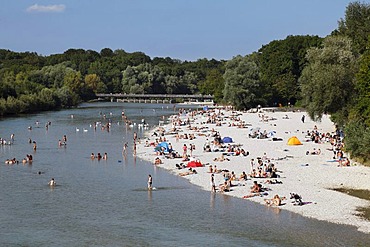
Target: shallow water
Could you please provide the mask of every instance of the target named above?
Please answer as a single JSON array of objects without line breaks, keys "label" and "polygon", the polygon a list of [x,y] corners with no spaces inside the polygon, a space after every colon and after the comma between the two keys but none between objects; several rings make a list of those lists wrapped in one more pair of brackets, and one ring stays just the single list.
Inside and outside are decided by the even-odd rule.
[{"label": "shallow water", "polygon": [[[362,190],[354,189],[342,188],[338,188],[333,190],[348,194],[352,196],[367,200],[369,200],[370,202],[370,190]],[[356,210],[360,213],[358,215],[369,221],[370,221],[370,208],[368,207],[360,207]]]},{"label": "shallow water", "polygon": [[[15,133],[15,141],[13,145],[0,146],[0,246],[364,246],[370,242],[370,236],[357,231],[354,227],[334,224],[307,218],[279,209],[266,207],[249,201],[218,194],[212,194],[188,183],[186,179],[171,174],[133,156],[132,151],[132,137],[135,130],[141,138],[143,130],[135,128],[131,129],[122,123],[121,112],[123,108],[130,119],[137,123],[143,118],[152,125],[156,124],[166,115],[173,113],[172,105],[131,104],[115,103],[95,103],[83,105],[76,109],[65,110],[5,119],[0,122],[0,137],[9,139],[11,133]],[[20,160],[27,154],[33,154],[34,160],[33,165],[4,165],[5,159],[15,157]],[[112,126],[109,132],[99,128],[95,131],[89,125],[97,121],[105,122],[102,113],[112,120]],[[93,152],[108,153],[108,160],[91,160],[89,155]],[[158,190],[146,191],[146,184],[148,173],[153,175],[153,184]],[[130,144],[126,158],[122,156],[122,148],[125,141]],[[58,140],[67,135],[67,147],[58,147]],[[56,179],[57,185],[54,189],[47,186],[48,180],[52,177]],[[37,151],[33,152],[32,145],[28,143],[28,137],[37,142]],[[44,126],[47,121],[52,121],[48,131]],[[28,130],[27,126],[33,126],[32,131]],[[45,172],[38,176],[38,171]]]}]

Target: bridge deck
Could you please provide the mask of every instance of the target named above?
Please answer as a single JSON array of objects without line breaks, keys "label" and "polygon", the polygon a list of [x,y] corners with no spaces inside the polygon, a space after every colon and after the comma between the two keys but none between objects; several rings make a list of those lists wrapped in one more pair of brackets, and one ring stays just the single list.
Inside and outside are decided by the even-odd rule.
[{"label": "bridge deck", "polygon": [[131,98],[135,99],[133,98],[148,99],[150,98],[155,99],[162,98],[171,99],[178,98],[197,99],[214,99],[214,96],[210,95],[205,95],[199,94],[195,95],[181,94],[130,94],[112,93],[110,94],[96,94],[97,97],[105,97],[124,98],[128,99]]}]

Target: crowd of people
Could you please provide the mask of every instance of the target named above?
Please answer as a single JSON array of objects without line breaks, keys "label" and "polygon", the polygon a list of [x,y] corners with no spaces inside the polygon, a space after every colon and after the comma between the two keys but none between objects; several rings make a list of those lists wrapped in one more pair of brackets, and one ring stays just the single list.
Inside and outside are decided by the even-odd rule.
[{"label": "crowd of people", "polygon": [[[218,154],[215,156],[205,156],[213,159],[202,161],[207,164],[207,172],[211,174],[210,181],[211,187],[211,191],[226,193],[232,191],[234,186],[245,186],[246,190],[246,194],[245,198],[256,196],[268,196],[267,192],[271,190],[269,186],[278,186],[284,182],[280,179],[282,171],[278,170],[276,161],[289,158],[288,155],[282,158],[278,157],[272,157],[268,158],[266,152],[259,157],[244,160],[245,168],[239,175],[229,169],[221,169],[216,166],[217,163],[224,164],[220,167],[227,167],[229,163],[233,163],[234,157],[246,157],[251,155],[241,144],[231,143],[224,143],[222,136],[218,127],[237,128],[250,128],[249,137],[253,137],[258,139],[279,140],[284,139],[275,137],[276,131],[268,133],[266,130],[262,131],[241,120],[239,112],[233,112],[229,115],[225,114],[225,111],[216,109],[208,110],[190,110],[180,109],[177,115],[172,116],[169,120],[170,127],[161,126],[154,131],[151,137],[155,137],[156,141],[146,140],[144,146],[150,148],[157,147],[162,142],[169,142],[170,148],[161,147],[156,149],[156,158],[153,164],[158,165],[165,164],[167,159],[179,159],[174,168],[178,171],[178,175],[183,176],[197,174],[194,169],[188,168],[186,162],[194,160],[194,155],[202,156],[201,152]],[[333,134],[329,133],[320,133],[316,125],[312,130],[307,132],[306,137],[306,141],[318,144],[331,142],[333,151],[340,167],[349,164],[349,159],[343,157],[343,150],[342,133],[339,131]],[[275,206],[282,205],[281,201],[287,198],[276,194],[273,198],[265,200],[266,204]],[[311,150],[307,151],[305,155],[313,155],[320,156],[323,152],[321,147],[316,147]],[[261,122],[267,123],[277,119],[261,113],[259,116]],[[195,149],[195,145],[191,142],[199,138],[204,140],[203,148],[199,150]],[[291,118],[287,114],[282,118],[290,121]],[[304,114],[300,120],[304,124],[306,120]],[[176,144],[176,148],[172,147],[171,142],[175,140]],[[270,126],[277,126],[274,123]]]},{"label": "crowd of people", "polygon": [[[34,156],[37,152],[37,142],[29,137],[27,141],[31,147],[32,153],[26,154],[24,158],[18,159],[15,157],[6,159],[5,162],[6,165],[13,165],[18,164],[29,165],[33,165],[34,160]],[[0,145],[13,145],[16,141],[15,134],[11,134],[10,139],[0,138]],[[90,156],[91,160],[107,160],[108,156],[107,152],[101,154],[99,151],[96,155],[92,152]],[[111,120],[107,118],[107,123],[103,124],[100,122],[94,122],[94,124],[89,126],[96,130],[97,125],[102,125],[102,130],[109,130],[109,126],[111,125]],[[58,141],[58,147],[67,147],[67,135],[63,135]],[[40,121],[36,121],[34,126],[28,126],[27,129],[30,133],[36,128],[40,128]],[[50,121],[45,122],[45,130],[48,131],[51,125]],[[51,187],[56,185],[54,177],[48,183]],[[37,174],[44,174],[44,171],[38,171]],[[105,113],[100,115],[105,119],[106,119]],[[80,131],[77,127],[75,131]],[[71,115],[72,120],[75,116]]]}]

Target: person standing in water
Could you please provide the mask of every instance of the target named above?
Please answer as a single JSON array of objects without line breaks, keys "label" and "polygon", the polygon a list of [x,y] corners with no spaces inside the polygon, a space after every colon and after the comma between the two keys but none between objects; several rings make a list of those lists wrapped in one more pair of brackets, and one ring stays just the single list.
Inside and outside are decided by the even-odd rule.
[{"label": "person standing in water", "polygon": [[212,172],[211,177],[211,190],[212,192],[216,192],[216,188],[215,183],[214,175]]},{"label": "person standing in water", "polygon": [[49,182],[48,185],[51,186],[55,186],[56,184],[56,183],[53,177]]},{"label": "person standing in water", "polygon": [[148,190],[152,190],[152,180],[153,182],[152,177],[149,173],[148,178]]}]

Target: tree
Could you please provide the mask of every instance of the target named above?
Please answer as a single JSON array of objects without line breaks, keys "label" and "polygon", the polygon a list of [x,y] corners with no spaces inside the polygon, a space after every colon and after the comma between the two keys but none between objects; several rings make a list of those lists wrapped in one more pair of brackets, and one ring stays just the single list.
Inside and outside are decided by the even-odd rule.
[{"label": "tree", "polygon": [[365,51],[369,41],[370,27],[370,3],[362,3],[358,1],[351,3],[347,6],[344,19],[341,18],[338,24],[338,34],[347,36],[353,41],[353,47],[357,53],[361,54]]},{"label": "tree", "polygon": [[258,58],[259,58],[258,62],[261,75],[261,80],[264,84],[269,85],[269,89],[265,93],[265,97],[269,99],[269,104],[280,103],[285,105],[289,102],[293,104],[300,99],[300,91],[298,80],[307,61],[305,57],[307,49],[311,47],[318,47],[321,43],[322,39],[317,36],[307,36],[289,36],[283,40],[275,40],[259,49]]},{"label": "tree", "polygon": [[44,66],[42,69],[33,71],[31,72],[29,77],[30,81],[35,82],[33,83],[37,82],[48,88],[58,88],[63,86],[63,82],[65,75],[69,72],[73,71],[74,70],[69,67],[68,66],[68,62],[64,62],[59,64],[54,65]]},{"label": "tree", "polygon": [[39,103],[40,109],[38,110],[51,110],[56,108],[57,106],[57,102],[56,97],[53,90],[48,88],[43,88],[38,94]]},{"label": "tree", "polygon": [[346,125],[345,130],[346,135],[345,138],[345,148],[351,155],[351,156],[356,158],[365,163],[370,161],[370,127],[363,122],[359,120],[352,120]]},{"label": "tree", "polygon": [[129,92],[134,93],[133,91],[141,93],[153,93],[151,94],[165,93],[165,77],[164,77],[161,69],[157,66],[153,67],[150,63],[146,63],[136,66],[129,66],[125,69],[123,73],[122,86],[123,92]]},{"label": "tree", "polygon": [[114,55],[113,51],[109,48],[105,48],[100,51],[100,55],[103,57],[110,57],[114,56]]},{"label": "tree", "polygon": [[225,85],[223,75],[220,71],[216,69],[211,69],[213,70],[208,71],[204,82],[200,83],[199,88],[200,93],[205,94],[209,94],[214,95],[215,99],[217,102],[222,100],[223,98],[223,92]]},{"label": "tree", "polygon": [[86,87],[95,93],[103,93],[105,92],[107,88],[103,82],[101,81],[99,76],[95,74],[89,74],[85,76],[85,83]]},{"label": "tree", "polygon": [[22,101],[14,97],[10,96],[8,97],[7,97],[5,105],[6,106],[4,114],[16,114],[22,112],[24,112],[24,110],[26,107],[25,103]]},{"label": "tree", "polygon": [[[355,99],[356,103],[352,109],[351,116],[350,120],[355,119],[366,124],[367,127],[370,127],[370,47],[369,47],[363,55],[360,60],[359,70],[356,74],[356,81],[355,88],[357,93],[357,97]],[[370,46],[370,40],[369,43]]]},{"label": "tree", "polygon": [[11,96],[16,97],[17,95],[15,88],[15,77],[14,72],[10,71],[5,71],[4,74],[0,75],[0,98],[5,98],[9,96]]},{"label": "tree", "polygon": [[166,93],[171,94],[175,94],[177,92],[179,85],[178,77],[171,75],[166,75],[165,78],[166,89]]},{"label": "tree", "polygon": [[231,60],[226,63],[226,67],[224,77],[225,82],[224,97],[225,102],[229,103],[233,105],[238,109],[242,109],[255,107],[259,104],[262,104],[264,100],[260,98],[262,89],[261,91],[262,86],[259,80],[259,70],[256,61],[255,55],[251,54],[244,57],[240,56],[236,56]]},{"label": "tree", "polygon": [[58,88],[55,92],[55,94],[58,100],[58,106],[64,108],[68,108],[77,105],[79,102],[79,95],[71,91],[66,87],[61,87],[63,88]]},{"label": "tree", "polygon": [[39,110],[41,110],[39,106],[40,106],[40,101],[38,96],[35,92],[34,94],[21,95],[19,98],[19,100],[23,102],[25,106],[20,112],[24,113],[35,112]]},{"label": "tree", "polygon": [[[122,92],[125,93],[132,93],[132,92],[131,88],[138,84],[136,76],[135,68],[129,66],[123,71],[122,84]],[[139,88],[135,87],[135,91],[139,90],[137,89]],[[142,92],[139,93],[143,93],[143,90]]]},{"label": "tree", "polygon": [[333,121],[339,124],[343,124],[346,120],[348,116],[348,109],[354,93],[354,75],[356,62],[356,58],[352,52],[351,41],[349,38],[338,36],[329,36],[324,39],[322,48],[312,48],[308,50],[307,55],[308,64],[304,69],[300,78],[302,97],[302,102],[311,118],[316,120],[321,118],[323,114],[327,113],[332,114]]},{"label": "tree", "polygon": [[81,97],[82,99],[85,91],[85,87],[83,79],[82,81],[82,76],[80,72],[72,71],[70,71],[65,75],[64,80],[64,86],[68,88],[68,90],[75,93]]}]

